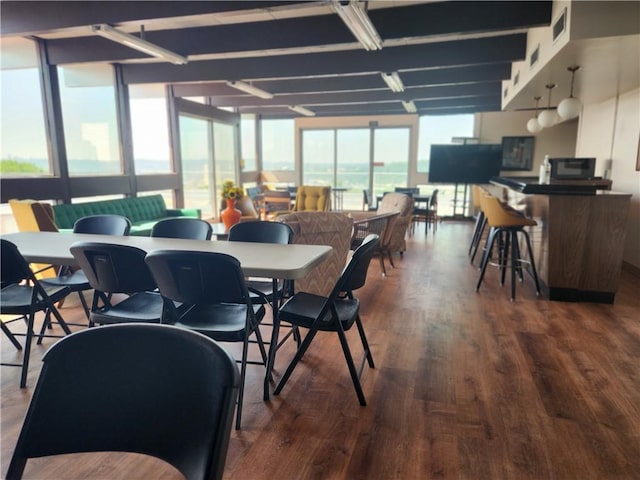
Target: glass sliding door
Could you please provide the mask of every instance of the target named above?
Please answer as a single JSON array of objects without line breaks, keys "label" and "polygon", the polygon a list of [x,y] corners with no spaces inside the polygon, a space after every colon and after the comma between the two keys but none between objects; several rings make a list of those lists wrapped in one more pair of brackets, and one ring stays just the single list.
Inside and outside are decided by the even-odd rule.
[{"label": "glass sliding door", "polygon": [[406,127],[399,128],[376,128],[372,130],[373,134],[373,191],[375,195],[380,195],[386,192],[392,192],[395,187],[402,187],[407,186],[408,175],[410,136],[410,128]]},{"label": "glass sliding door", "polygon": [[213,202],[214,194],[212,144],[211,129],[209,120],[180,115],[179,123],[184,199],[185,208],[201,208],[203,218],[210,218],[214,216],[214,207]]},{"label": "glass sliding door", "polygon": [[218,217],[222,205],[220,195],[222,184],[225,180],[231,180],[237,183],[237,148],[236,125],[223,123],[210,118],[203,118],[180,114],[179,121],[184,198],[185,207],[201,209],[203,218],[209,218]]},{"label": "glass sliding door", "polygon": [[358,210],[362,209],[363,190],[370,188],[371,157],[370,140],[371,136],[369,128],[352,128],[348,129],[338,129],[336,137],[336,187],[348,188],[343,194],[343,209],[348,210]]}]

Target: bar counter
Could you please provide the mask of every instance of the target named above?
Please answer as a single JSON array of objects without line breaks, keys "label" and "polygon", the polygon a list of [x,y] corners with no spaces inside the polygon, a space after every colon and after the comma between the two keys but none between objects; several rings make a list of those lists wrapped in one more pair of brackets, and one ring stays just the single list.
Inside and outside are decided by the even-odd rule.
[{"label": "bar counter", "polygon": [[531,237],[535,260],[543,290],[550,300],[613,303],[619,282],[631,194],[600,190],[607,187],[602,181],[589,181],[553,182],[549,184],[538,184],[537,179],[508,177],[496,177],[491,180],[494,193],[500,196],[495,187],[502,187],[502,198],[511,206],[536,221],[538,225],[530,228],[529,233]]}]

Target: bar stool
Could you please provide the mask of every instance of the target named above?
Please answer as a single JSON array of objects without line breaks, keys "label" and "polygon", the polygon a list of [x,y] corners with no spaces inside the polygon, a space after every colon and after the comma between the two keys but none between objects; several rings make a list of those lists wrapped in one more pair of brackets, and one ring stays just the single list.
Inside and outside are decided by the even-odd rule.
[{"label": "bar stool", "polygon": [[468,253],[471,257],[470,262],[473,263],[486,226],[487,221],[481,203],[481,197],[487,193],[482,188],[477,185],[472,185],[472,200],[474,208],[479,211],[476,221],[473,234]]},{"label": "bar stool", "polygon": [[[479,291],[494,244],[498,240],[499,263],[501,274],[501,285],[504,285],[507,264],[510,263],[511,271],[511,301],[515,301],[515,286],[516,272],[523,282],[523,266],[529,265],[536,285],[536,295],[541,294],[531,246],[530,238],[524,227],[538,225],[535,221],[504,207],[494,195],[481,196],[481,204],[488,223],[491,228],[487,242],[487,247],[484,252],[481,264],[481,270],[476,289]],[[529,262],[522,258],[518,244],[518,234],[522,234],[525,239],[529,257]],[[511,253],[511,258],[509,263],[509,253]]]}]

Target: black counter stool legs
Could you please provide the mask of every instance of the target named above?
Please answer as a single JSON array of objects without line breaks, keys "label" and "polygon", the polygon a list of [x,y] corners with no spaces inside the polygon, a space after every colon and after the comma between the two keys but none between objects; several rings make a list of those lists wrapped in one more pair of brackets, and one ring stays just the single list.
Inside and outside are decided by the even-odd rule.
[{"label": "black counter stool legs", "polygon": [[476,255],[486,226],[487,220],[482,208],[481,199],[482,195],[484,195],[483,189],[477,185],[472,185],[472,198],[474,207],[479,210],[474,229],[474,231],[468,253],[471,257],[470,262],[473,264]]},{"label": "black counter stool legs", "polygon": [[[536,287],[536,295],[541,294],[529,236],[524,227],[538,225],[535,221],[511,211],[502,206],[497,198],[493,196],[484,196],[481,200],[483,210],[487,218],[487,222],[491,228],[486,249],[482,258],[480,275],[477,284],[476,291],[479,291],[490,258],[490,254],[497,239],[502,245],[498,256],[501,273],[501,284],[503,285],[508,264],[510,264],[511,274],[511,301],[515,301],[515,290],[516,272],[523,281],[523,266],[529,264]],[[529,262],[521,257],[518,245],[518,234],[524,235],[529,257]],[[504,243],[500,241],[504,234]],[[509,262],[509,253],[511,257]]]}]

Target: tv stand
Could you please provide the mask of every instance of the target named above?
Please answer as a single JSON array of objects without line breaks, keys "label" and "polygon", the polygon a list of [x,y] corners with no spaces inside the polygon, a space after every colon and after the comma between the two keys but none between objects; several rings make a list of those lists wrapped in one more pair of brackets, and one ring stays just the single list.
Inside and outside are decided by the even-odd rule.
[{"label": "tv stand", "polygon": [[[469,191],[467,183],[462,184],[456,183],[454,187],[453,209],[453,213],[452,218],[457,219],[465,219],[470,217],[467,212],[469,204],[468,193]],[[461,196],[461,199],[458,197]]]}]

